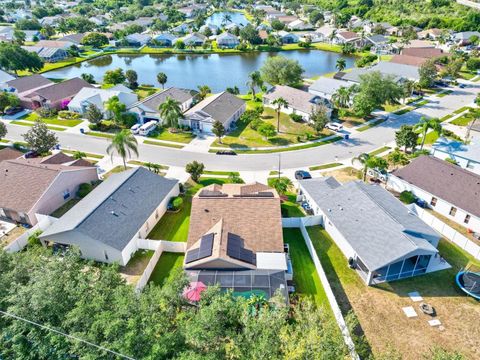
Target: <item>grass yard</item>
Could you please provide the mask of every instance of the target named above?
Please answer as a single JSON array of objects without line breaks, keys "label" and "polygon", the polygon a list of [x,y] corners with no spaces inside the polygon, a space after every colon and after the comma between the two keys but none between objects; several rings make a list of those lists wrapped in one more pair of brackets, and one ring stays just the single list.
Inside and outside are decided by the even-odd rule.
[{"label": "grass yard", "polygon": [[[34,126],[34,122],[26,121],[14,120],[16,121],[11,121],[11,124],[19,125],[28,127],[32,127]],[[66,129],[66,128],[55,126],[47,125],[47,128],[51,130],[58,131],[65,131]]]},{"label": "grass yard", "polygon": [[160,128],[157,130],[152,132],[148,137],[153,139],[183,143],[185,144],[191,142],[196,136],[191,132],[186,132],[180,131],[175,133],[171,132],[166,128]]},{"label": "grass yard", "polygon": [[[353,310],[358,318],[361,326],[373,351],[374,355],[378,355],[389,347],[397,349],[405,360],[422,358],[429,349],[436,346],[461,352],[469,359],[480,358],[480,331],[477,326],[480,321],[480,308],[477,301],[464,295],[455,284],[454,277],[458,270],[471,262],[472,258],[454,245],[442,239],[439,246],[440,253],[454,268],[372,287],[367,287],[356,272],[348,267],[347,260],[323,228],[316,226],[307,229],[341,308],[344,313]],[[419,311],[416,304],[411,301],[407,294],[413,291],[418,291],[426,302],[434,306],[440,320],[445,327],[444,331],[429,326],[427,322],[430,318]],[[413,319],[407,319],[401,308],[406,306],[414,306],[419,316]]]},{"label": "grass yard", "polygon": [[415,109],[416,108],[412,106],[408,106],[393,112],[393,114],[398,115],[402,115],[407,113]]},{"label": "grass yard", "polygon": [[[215,147],[229,147],[239,149],[253,147],[264,147],[289,145],[302,143],[300,137],[305,137],[308,133],[312,140],[327,136],[332,133],[325,129],[317,136],[313,128],[307,124],[294,122],[287,114],[281,112],[280,119],[280,133],[271,138],[266,139],[256,131],[251,128],[248,123],[237,121],[237,128],[222,138],[222,144],[219,144],[217,140],[211,145]],[[277,118],[275,110],[266,107],[262,116],[262,120],[277,127]]]},{"label": "grass yard", "polygon": [[72,198],[60,207],[50,214],[50,216],[57,218],[59,218],[62,216],[77,204],[81,199],[77,198]]},{"label": "grass yard", "polygon": [[203,175],[213,175],[228,176],[232,174],[239,176],[240,176],[240,174],[239,172],[231,171],[233,172],[223,171],[215,171],[205,170],[204,172],[203,170]]},{"label": "grass yard", "polygon": [[176,271],[179,271],[182,266],[184,258],[184,253],[179,253],[163,252],[159,259],[149,280],[149,282],[152,282],[157,285],[162,286],[166,282],[174,275]]},{"label": "grass yard", "polygon": [[[428,144],[430,145],[436,142],[439,137],[439,135],[437,131],[431,131],[426,134],[425,142],[426,146]],[[422,143],[422,137],[419,137],[418,141],[418,145]]]},{"label": "grass yard", "polygon": [[128,165],[126,170],[123,165],[119,165],[107,172],[108,173],[103,174],[103,179],[105,180],[113,174],[123,172],[123,171],[131,169]]},{"label": "grass yard", "polygon": [[369,153],[370,156],[376,156],[391,149],[390,147],[386,146],[384,146]]},{"label": "grass yard", "polygon": [[139,86],[138,88],[134,90],[134,93],[138,95],[139,100],[141,100],[161,90],[161,89],[153,87]]},{"label": "grass yard", "polygon": [[340,166],[343,164],[341,163],[331,163],[327,164],[315,166],[310,167],[309,170],[312,171],[328,169]]},{"label": "grass yard", "polygon": [[58,125],[68,127],[73,127],[78,125],[83,122],[80,119],[76,120],[62,120],[55,116],[55,117],[44,118],[39,116],[37,113],[33,112],[30,113],[21,117],[20,119],[26,121],[33,122],[40,119],[42,121],[47,124],[52,125]]},{"label": "grass yard", "polygon": [[144,140],[143,144],[158,146],[168,147],[180,149],[184,147],[183,145],[179,145],[168,143],[163,142],[161,143],[156,141],[148,140]]},{"label": "grass yard", "polygon": [[464,115],[457,118],[452,121],[451,120],[451,124],[459,126],[465,126],[469,125],[472,120],[473,122],[473,117],[471,116],[468,113]]},{"label": "grass yard", "polygon": [[122,277],[130,284],[135,285],[138,281],[144,272],[147,265],[154,253],[154,251],[150,250],[137,250],[130,260],[128,261],[127,265],[119,268],[119,272]]},{"label": "grass yard", "polygon": [[93,131],[89,131],[85,133],[86,135],[91,136],[101,137],[103,138],[112,139],[114,136],[114,134],[101,132]]},{"label": "grass yard", "polygon": [[454,91],[450,90],[448,90],[437,94],[436,96],[440,98],[444,97],[452,93]]},{"label": "grass yard", "polygon": [[472,108],[468,106],[464,106],[454,111],[453,114],[459,114],[466,111],[471,109]]},{"label": "grass yard", "polygon": [[282,217],[304,217],[305,215],[301,207],[296,201],[296,194],[294,193],[287,193],[287,196],[288,200],[284,201],[281,203],[281,207]]},{"label": "grass yard", "polygon": [[335,177],[338,182],[344,183],[356,180],[361,179],[362,173],[361,171],[356,169],[352,167],[346,167],[344,168],[330,171],[322,173],[322,175],[326,177],[331,176]]},{"label": "grass yard", "polygon": [[295,284],[296,292],[300,297],[307,297],[313,299],[318,306],[330,309],[326,294],[316,271],[314,264],[299,228],[286,228],[283,230],[284,242],[289,244],[290,248],[290,255],[292,262],[294,274],[293,275],[293,280]]},{"label": "grass yard", "polygon": [[373,127],[377,126],[386,121],[385,119],[379,119],[377,120],[372,122],[368,124],[357,129],[357,131],[362,132],[367,130]]},{"label": "grass yard", "polygon": [[[101,159],[105,156],[103,155],[91,153],[85,153],[86,157],[91,158],[97,159]],[[68,155],[72,155],[75,154],[76,151],[72,150],[68,150],[62,149],[62,152]]]}]

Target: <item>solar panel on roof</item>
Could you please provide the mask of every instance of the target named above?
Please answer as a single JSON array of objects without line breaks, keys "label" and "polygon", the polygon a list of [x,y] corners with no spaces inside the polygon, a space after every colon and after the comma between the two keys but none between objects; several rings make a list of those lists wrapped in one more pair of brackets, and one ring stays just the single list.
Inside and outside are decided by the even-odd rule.
[{"label": "solar panel on roof", "polygon": [[235,194],[232,196],[237,197],[254,197],[267,198],[274,197],[274,194],[271,192],[259,192],[257,193],[253,193],[239,194]]},{"label": "solar panel on roof", "polygon": [[199,248],[189,250],[186,254],[186,258],[185,263],[189,263],[198,260],[208,257],[212,255],[213,247],[214,233],[210,233],[205,235],[201,239]]},{"label": "solar panel on roof", "polygon": [[242,238],[235,234],[228,233],[227,238],[227,255],[235,259],[255,265],[256,265],[256,254],[250,250],[244,248]]}]

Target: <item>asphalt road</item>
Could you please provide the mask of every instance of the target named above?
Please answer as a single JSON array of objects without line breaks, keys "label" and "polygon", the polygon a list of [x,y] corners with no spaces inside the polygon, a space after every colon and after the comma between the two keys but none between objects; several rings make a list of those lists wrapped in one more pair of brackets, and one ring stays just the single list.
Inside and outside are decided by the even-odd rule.
[{"label": "asphalt road", "polygon": [[[400,116],[392,115],[390,119],[378,126],[363,132],[353,134],[351,139],[302,150],[281,152],[281,165],[283,169],[292,169],[303,168],[313,165],[335,162],[351,158],[365,152],[369,152],[393,141],[395,132],[402,124],[415,124],[421,116],[442,117],[466,105],[472,104],[476,94],[480,92],[480,84],[470,84],[468,88],[462,89],[458,88],[451,94],[441,98],[432,96],[432,101],[424,107]],[[278,169],[279,153],[238,155],[239,156],[221,156],[210,153],[198,153],[177,149],[152,145],[139,144],[139,160],[147,162],[153,162],[170,166],[177,166],[182,167],[194,160],[204,163],[206,167],[210,169],[232,171],[256,171]],[[56,132],[62,148],[105,154],[110,139],[98,138],[74,133]],[[23,126],[8,124],[8,139],[22,141],[22,136],[28,129]]]}]

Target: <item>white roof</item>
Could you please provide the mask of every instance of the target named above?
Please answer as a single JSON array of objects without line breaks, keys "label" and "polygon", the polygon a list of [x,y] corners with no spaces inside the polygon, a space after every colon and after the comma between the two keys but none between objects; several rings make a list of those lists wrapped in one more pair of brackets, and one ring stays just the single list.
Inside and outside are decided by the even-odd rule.
[{"label": "white roof", "polygon": [[[69,106],[78,108],[82,106],[82,103],[87,102],[96,105],[99,109],[103,109],[103,104],[109,99],[114,96],[118,96],[120,101],[128,107],[129,106],[138,100],[137,96],[131,93],[130,89],[127,88],[122,85],[118,85],[110,89],[90,88],[82,88],[72,100],[69,104]],[[122,88],[126,88],[129,92],[123,90]]]},{"label": "white roof", "polygon": [[16,78],[6,72],[2,70],[0,70],[0,85],[1,83],[5,83],[7,82],[15,79]]},{"label": "white roof", "polygon": [[309,88],[309,92],[316,94],[319,93],[333,95],[339,88],[344,87],[350,87],[350,84],[342,80],[338,80],[333,78],[329,78],[321,77],[312,84]]},{"label": "white roof", "polygon": [[257,269],[281,270],[287,270],[286,254],[284,253],[256,252]]}]

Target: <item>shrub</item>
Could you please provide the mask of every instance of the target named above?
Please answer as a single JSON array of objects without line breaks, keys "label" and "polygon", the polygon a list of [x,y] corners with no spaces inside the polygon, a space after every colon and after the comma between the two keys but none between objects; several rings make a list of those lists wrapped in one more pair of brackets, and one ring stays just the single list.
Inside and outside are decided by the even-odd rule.
[{"label": "shrub", "polygon": [[231,172],[228,177],[229,181],[230,182],[236,184],[240,184],[244,183],[243,179],[237,173]]},{"label": "shrub", "polygon": [[76,195],[80,198],[83,198],[87,195],[93,190],[93,186],[89,183],[83,183],[79,185],[79,188]]},{"label": "shrub", "polygon": [[135,124],[137,123],[137,119],[135,115],[131,113],[124,113],[126,114],[122,114],[122,123],[126,128],[130,128]]},{"label": "shrub", "polygon": [[44,118],[48,118],[53,117],[57,115],[57,111],[54,109],[50,109],[41,107],[41,108],[36,109],[35,111],[40,117]]},{"label": "shrub", "polygon": [[357,67],[364,67],[368,65],[377,60],[377,55],[371,54],[370,54],[357,60],[355,63]]},{"label": "shrub", "polygon": [[62,110],[64,111],[59,111],[58,114],[59,118],[69,120],[80,119],[80,114],[70,111]]},{"label": "shrub", "polygon": [[407,204],[411,204],[415,202],[416,198],[414,194],[412,192],[408,191],[403,191],[400,195],[400,199],[403,203]]},{"label": "shrub", "polygon": [[298,114],[292,113],[291,115],[290,113],[290,118],[295,122],[303,122],[303,118],[302,116]]},{"label": "shrub", "polygon": [[119,129],[119,126],[112,121],[107,120],[103,120],[96,124],[91,123],[88,125],[90,130],[97,131],[107,132]]},{"label": "shrub", "polygon": [[177,196],[178,197],[174,197],[171,201],[171,206],[173,210],[180,210],[182,208],[183,204],[183,200],[182,198]]},{"label": "shrub", "polygon": [[27,241],[28,247],[38,246],[42,244],[41,243],[39,239],[39,236],[42,232],[42,230],[37,230],[31,234],[28,238]]},{"label": "shrub", "polygon": [[254,118],[250,123],[250,127],[254,130],[258,130],[257,129],[264,124],[264,121],[258,118]]}]

